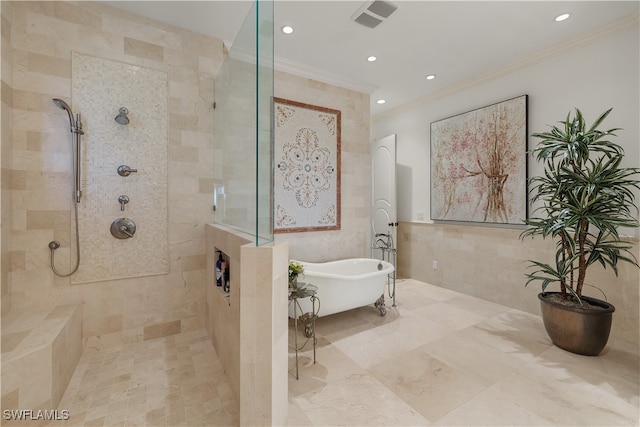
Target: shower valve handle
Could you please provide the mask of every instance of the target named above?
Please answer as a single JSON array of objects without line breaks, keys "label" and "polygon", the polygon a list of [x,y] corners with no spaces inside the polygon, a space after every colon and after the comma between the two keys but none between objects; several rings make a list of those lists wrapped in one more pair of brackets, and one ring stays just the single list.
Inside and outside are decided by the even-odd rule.
[{"label": "shower valve handle", "polygon": [[124,234],[130,238],[134,237],[132,233],[128,231],[128,229],[126,225],[120,225],[119,228],[120,232],[124,233]]},{"label": "shower valve handle", "polygon": [[128,176],[132,173],[136,173],[138,172],[137,169],[131,169],[129,166],[125,165],[120,165],[117,169],[118,174],[121,176],[127,177]]},{"label": "shower valve handle", "polygon": [[129,197],[125,195],[122,195],[118,197],[118,202],[120,203],[121,207],[121,211],[124,211],[125,209],[125,203],[126,205],[129,201]]}]

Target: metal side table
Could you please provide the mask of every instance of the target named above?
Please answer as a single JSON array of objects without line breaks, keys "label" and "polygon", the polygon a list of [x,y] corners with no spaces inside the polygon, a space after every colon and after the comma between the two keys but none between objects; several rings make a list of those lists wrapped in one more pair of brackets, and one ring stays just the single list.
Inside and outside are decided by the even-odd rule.
[{"label": "metal side table", "polygon": [[[319,311],[320,305],[319,298],[316,296],[318,287],[302,282],[298,282],[297,287],[289,288],[289,293],[288,298],[290,307],[293,303],[294,325],[294,346],[288,346],[295,351],[296,363],[296,379],[299,379],[298,364],[298,351],[302,350],[311,339],[313,346],[313,363],[316,364],[316,349],[315,320]],[[305,328],[305,335],[306,339],[300,346],[298,342],[298,325],[299,317],[306,317],[303,321]],[[303,313],[299,300],[305,298],[309,298],[312,304],[312,313]]]}]

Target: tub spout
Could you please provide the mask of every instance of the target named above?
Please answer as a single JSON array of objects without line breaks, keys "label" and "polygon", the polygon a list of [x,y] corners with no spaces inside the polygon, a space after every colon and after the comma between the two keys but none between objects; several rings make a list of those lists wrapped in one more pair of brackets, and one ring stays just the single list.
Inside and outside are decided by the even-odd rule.
[{"label": "tub spout", "polygon": [[379,238],[375,241],[374,245],[374,249],[386,249],[388,248],[387,243],[384,239],[380,238]]}]

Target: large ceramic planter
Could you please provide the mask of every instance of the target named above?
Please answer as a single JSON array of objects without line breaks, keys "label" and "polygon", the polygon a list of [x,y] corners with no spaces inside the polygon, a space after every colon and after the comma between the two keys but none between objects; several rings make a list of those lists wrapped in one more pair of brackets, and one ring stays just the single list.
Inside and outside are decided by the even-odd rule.
[{"label": "large ceramic planter", "polygon": [[583,300],[602,309],[587,309],[565,305],[551,301],[547,298],[552,294],[558,294],[553,292],[544,292],[537,295],[540,301],[542,316],[545,328],[553,343],[557,346],[571,352],[583,355],[594,356],[599,354],[607,343],[611,327],[612,317],[615,307],[609,303],[594,298],[582,297]]}]

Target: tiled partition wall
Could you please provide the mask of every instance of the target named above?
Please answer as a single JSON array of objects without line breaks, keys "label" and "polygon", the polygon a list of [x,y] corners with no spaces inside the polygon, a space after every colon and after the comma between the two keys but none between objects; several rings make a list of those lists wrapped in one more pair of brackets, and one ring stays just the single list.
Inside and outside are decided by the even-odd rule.
[{"label": "tiled partition wall", "polygon": [[[240,425],[284,425],[287,418],[288,404],[288,366],[287,279],[288,246],[287,242],[256,246],[253,237],[224,226],[212,224],[206,226],[207,240],[207,282],[206,287],[207,309],[207,329],[235,397],[240,417]],[[229,255],[230,261],[231,295],[228,303],[217,289],[215,279],[215,248]]]},{"label": "tiled partition wall", "polygon": [[[168,273],[167,208],[167,106],[167,72],[72,52],[72,98],[76,112],[80,112],[84,119],[82,186],[83,194],[79,208],[79,229],[83,263],[76,274],[71,277],[72,283],[79,283]],[[118,239],[110,232],[113,221],[123,217],[133,220],[137,230],[132,238]],[[128,109],[129,125],[116,123],[115,117],[121,107]],[[122,177],[117,169],[124,164],[137,172]],[[119,202],[120,196],[126,196],[130,201],[122,206]]]},{"label": "tiled partition wall", "polygon": [[[10,68],[13,110],[13,127],[11,137],[7,139],[3,125],[2,155],[7,143],[12,153],[12,165],[9,171],[3,157],[3,187],[7,173],[11,178],[11,213],[13,217],[9,256],[11,263],[9,296],[14,310],[29,310],[69,303],[83,303],[83,337],[93,347],[106,347],[203,327],[205,304],[205,249],[204,224],[212,221],[211,194],[213,178],[212,146],[213,82],[225,56],[222,41],[131,15],[95,2],[47,1],[13,2],[8,10],[3,1],[3,41],[10,39],[12,56],[7,62],[3,45],[3,82],[6,68]],[[51,98],[61,98],[78,108],[72,88],[72,52],[109,61],[132,65],[164,73],[168,76],[168,140],[166,147],[168,158],[168,274],[124,278],[72,285],[71,279],[55,277],[49,266],[49,241],[58,239],[63,246],[58,250],[62,263],[75,247],[71,230],[73,224],[70,137],[64,113],[52,103]],[[100,269],[107,260],[92,259],[87,253],[87,260],[82,260],[82,269]],[[103,118],[112,124],[119,105],[108,105]],[[125,215],[133,214],[140,200],[132,196]],[[97,119],[86,120],[87,143]],[[150,241],[138,253],[159,250]],[[141,111],[131,108],[131,119],[134,126]],[[3,242],[5,238],[5,192],[3,188]],[[116,200],[109,200],[114,205],[109,214],[120,216]],[[147,88],[134,85],[132,96],[141,95],[134,92]],[[65,273],[72,266],[67,262],[60,267]],[[150,231],[142,227],[136,232],[143,236]],[[5,87],[3,83],[3,119],[5,112]],[[112,169],[114,164],[104,164],[105,169]],[[135,179],[144,179],[142,170]],[[10,35],[5,35],[6,27],[11,29]],[[3,243],[3,261],[7,256]],[[108,197],[119,197],[118,191]]]},{"label": "tiled partition wall", "polygon": [[[549,239],[518,239],[522,230],[465,225],[400,222],[398,237],[398,274],[402,277],[407,277],[450,289],[535,314],[540,314],[539,302],[536,295],[541,291],[539,281],[525,288],[528,259],[543,260],[546,254],[548,262],[552,262],[555,251],[555,243]],[[606,295],[606,299],[616,307],[611,333],[611,337],[637,344],[640,336],[639,294],[640,272],[638,268],[627,263],[619,263],[617,278],[610,269],[604,270],[598,265],[590,267],[584,294],[603,299],[602,294],[592,286],[600,288]],[[635,256],[640,258],[638,239],[633,239]],[[433,261],[437,261],[437,269],[433,269]],[[403,297],[400,293],[397,297],[401,302]]]}]

